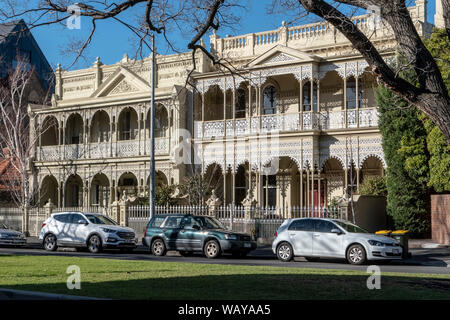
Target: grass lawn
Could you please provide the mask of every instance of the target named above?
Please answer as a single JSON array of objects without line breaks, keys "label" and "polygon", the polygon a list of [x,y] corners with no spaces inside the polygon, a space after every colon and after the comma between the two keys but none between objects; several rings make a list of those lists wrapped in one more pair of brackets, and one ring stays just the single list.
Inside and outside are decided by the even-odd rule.
[{"label": "grass lawn", "polygon": [[[450,276],[440,275],[383,273],[381,279],[381,290],[368,290],[366,284],[369,274],[365,272],[275,267],[253,266],[218,265],[144,261],[128,261],[108,259],[69,257],[35,256],[16,256],[0,255],[0,287],[6,288],[118,299],[199,299],[203,300],[214,299],[366,299],[450,299]],[[68,290],[65,284],[69,275],[66,271],[69,265],[78,265],[81,270],[81,290]]]}]

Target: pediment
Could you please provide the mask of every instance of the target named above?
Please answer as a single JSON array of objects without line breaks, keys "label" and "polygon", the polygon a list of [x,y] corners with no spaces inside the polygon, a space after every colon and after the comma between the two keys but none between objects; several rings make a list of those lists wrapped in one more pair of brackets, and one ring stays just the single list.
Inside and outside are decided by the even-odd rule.
[{"label": "pediment", "polygon": [[91,96],[92,97],[101,97],[118,95],[131,93],[142,92],[149,92],[151,88],[149,85],[138,76],[123,66],[119,66],[116,71],[107,78]]},{"label": "pediment", "polygon": [[277,45],[254,59],[247,64],[248,67],[268,66],[273,65],[279,65],[295,63],[304,63],[318,61],[321,59],[319,57],[301,51],[297,49],[290,48],[282,45]]}]

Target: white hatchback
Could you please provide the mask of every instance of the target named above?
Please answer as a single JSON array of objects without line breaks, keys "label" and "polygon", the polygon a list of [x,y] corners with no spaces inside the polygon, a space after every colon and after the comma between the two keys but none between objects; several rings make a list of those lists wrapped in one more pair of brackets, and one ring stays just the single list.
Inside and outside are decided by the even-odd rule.
[{"label": "white hatchback", "polygon": [[389,237],[372,234],[360,227],[347,221],[334,219],[314,218],[286,219],[275,234],[275,238],[272,245],[272,250],[277,256],[279,260],[286,262],[292,260],[294,256],[303,256],[309,261],[314,261],[320,258],[343,258],[352,264],[362,264],[369,260],[377,260],[382,259],[386,260],[401,259],[402,255],[402,249],[398,241]]}]

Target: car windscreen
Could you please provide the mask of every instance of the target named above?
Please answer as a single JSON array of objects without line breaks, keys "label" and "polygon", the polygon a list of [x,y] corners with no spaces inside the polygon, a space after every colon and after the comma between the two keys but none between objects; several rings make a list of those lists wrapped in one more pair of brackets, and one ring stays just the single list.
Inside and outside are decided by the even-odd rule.
[{"label": "car windscreen", "polygon": [[117,225],[117,223],[110,219],[104,216],[100,215],[89,214],[85,214],[85,215],[90,222],[94,224],[111,225]]},{"label": "car windscreen", "polygon": [[348,232],[353,233],[369,233],[368,231],[358,226],[351,223],[335,220],[332,221],[341,227]]},{"label": "car windscreen", "polygon": [[224,227],[219,220],[216,219],[211,217],[194,217],[194,218],[199,224],[202,228],[207,229],[224,229]]}]

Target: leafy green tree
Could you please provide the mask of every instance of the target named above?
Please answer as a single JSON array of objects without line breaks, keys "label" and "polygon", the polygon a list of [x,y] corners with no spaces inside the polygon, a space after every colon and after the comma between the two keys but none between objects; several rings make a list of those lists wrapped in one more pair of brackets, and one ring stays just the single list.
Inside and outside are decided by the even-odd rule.
[{"label": "leafy green tree", "polygon": [[369,177],[364,180],[360,188],[360,194],[362,195],[379,196],[387,196],[386,180],[385,177],[377,176],[372,176],[374,177]]},{"label": "leafy green tree", "polygon": [[[387,200],[387,213],[393,228],[406,229],[414,236],[422,235],[430,230],[430,222],[427,210],[428,196],[425,174],[427,170],[422,167],[428,162],[425,158],[423,143],[426,139],[426,130],[417,115],[417,110],[405,101],[399,98],[387,88],[380,86],[376,91],[376,98],[380,115],[379,126],[383,139],[382,144],[387,165],[386,178]],[[412,160],[406,161],[410,155],[416,156]],[[408,142],[413,142],[411,146]]]},{"label": "leafy green tree", "polygon": [[[430,155],[429,164],[430,169],[428,186],[438,192],[446,192],[450,191],[450,146],[442,132],[431,120],[421,113],[420,118],[423,122],[427,133],[427,148]],[[436,61],[441,71],[447,90],[450,90],[450,43],[445,29],[435,29],[430,38],[423,40],[426,46]]]}]

